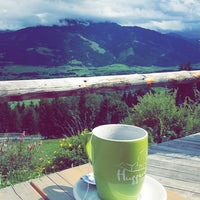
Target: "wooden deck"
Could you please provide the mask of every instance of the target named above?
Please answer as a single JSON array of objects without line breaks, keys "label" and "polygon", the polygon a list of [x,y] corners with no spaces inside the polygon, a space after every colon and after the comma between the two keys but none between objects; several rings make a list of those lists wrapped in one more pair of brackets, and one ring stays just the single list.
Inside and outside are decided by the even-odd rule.
[{"label": "wooden deck", "polygon": [[[167,190],[168,194],[168,200],[200,200],[200,133],[198,133],[193,135],[156,145],[149,147],[148,165],[147,174],[161,182]],[[91,164],[87,164],[65,170],[45,176],[44,177],[25,182],[9,187],[0,190],[0,200],[74,200],[73,195],[73,187],[82,175],[86,174],[92,171]]]}]

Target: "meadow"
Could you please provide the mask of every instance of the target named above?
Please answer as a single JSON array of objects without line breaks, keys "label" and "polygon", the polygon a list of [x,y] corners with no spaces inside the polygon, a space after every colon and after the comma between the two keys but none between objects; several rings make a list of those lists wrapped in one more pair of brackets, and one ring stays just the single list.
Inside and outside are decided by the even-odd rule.
[{"label": "meadow", "polygon": [[[1,66],[0,69],[0,80],[8,80],[31,79],[52,78],[83,77],[97,76],[114,75],[130,74],[139,73],[148,73],[159,72],[172,71],[176,71],[178,70],[178,66],[165,67],[157,66],[129,66],[122,64],[114,64],[100,67],[84,66],[80,63],[80,64],[76,62],[71,64],[73,64],[74,65],[58,66],[53,67],[41,66],[22,66],[18,65],[8,66]],[[195,69],[200,69],[200,65],[196,65],[192,67]]]}]

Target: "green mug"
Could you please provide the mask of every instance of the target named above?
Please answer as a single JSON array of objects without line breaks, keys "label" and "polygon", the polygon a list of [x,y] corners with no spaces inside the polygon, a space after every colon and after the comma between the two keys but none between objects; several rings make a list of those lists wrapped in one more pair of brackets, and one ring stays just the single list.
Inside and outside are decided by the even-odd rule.
[{"label": "green mug", "polygon": [[93,168],[97,191],[97,192],[101,200],[138,200],[139,196],[143,183],[146,171],[147,158],[148,150],[148,133],[143,129],[139,127],[129,125],[119,124],[109,124],[105,125],[99,126],[93,129],[91,138],[90,139],[86,146],[86,150],[91,161]]}]

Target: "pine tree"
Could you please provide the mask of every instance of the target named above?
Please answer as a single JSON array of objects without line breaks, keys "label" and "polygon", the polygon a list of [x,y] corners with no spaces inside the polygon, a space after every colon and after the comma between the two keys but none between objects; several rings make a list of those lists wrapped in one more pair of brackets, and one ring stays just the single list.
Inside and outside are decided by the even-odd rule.
[{"label": "pine tree", "polygon": [[51,101],[46,99],[44,99],[40,101],[39,106],[39,111],[38,109],[39,117],[39,130],[40,134],[46,138],[51,138],[54,134],[54,117],[52,111],[51,105]]},{"label": "pine tree", "polygon": [[[183,84],[179,84],[178,83],[177,88],[176,105],[180,105],[181,104],[186,100],[189,98],[193,100],[195,100],[194,85],[193,83],[185,83]],[[192,67],[190,62],[187,63],[179,66],[179,69],[180,71],[185,70],[189,71],[192,70]]]},{"label": "pine tree", "polygon": [[93,94],[89,94],[85,96],[86,98],[85,106],[86,108],[86,127],[84,128],[88,128],[86,129],[91,130],[93,127],[94,129],[95,123],[95,119],[96,119],[98,114],[100,111],[100,106],[103,99],[102,95]]},{"label": "pine tree", "polygon": [[127,117],[128,113],[128,106],[123,102],[118,99],[111,99],[110,101],[109,108],[109,112],[111,117],[110,122],[111,123],[120,123],[120,121],[126,117]]},{"label": "pine tree", "polygon": [[101,103],[100,108],[100,110],[96,118],[95,122],[95,126],[106,124],[110,123],[111,116],[109,114],[109,101],[107,97],[104,97],[104,99]]},{"label": "pine tree", "polygon": [[17,107],[16,107],[11,111],[11,115],[13,120],[11,120],[11,132],[21,132],[22,130],[22,121],[21,116],[19,112]]},{"label": "pine tree", "polygon": [[10,129],[11,121],[13,120],[11,116],[11,110],[7,102],[5,103],[0,103],[0,132],[4,133],[9,132],[11,128]]},{"label": "pine tree", "polygon": [[22,123],[22,128],[24,131],[25,129],[27,133],[32,134],[37,134],[38,130],[37,129],[37,114],[35,110],[33,105],[31,105],[25,109],[25,112],[23,116]]}]

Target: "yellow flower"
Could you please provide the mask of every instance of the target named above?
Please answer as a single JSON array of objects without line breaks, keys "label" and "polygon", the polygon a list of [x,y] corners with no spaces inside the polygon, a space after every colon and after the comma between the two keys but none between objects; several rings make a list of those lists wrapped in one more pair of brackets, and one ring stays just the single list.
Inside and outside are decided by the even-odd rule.
[{"label": "yellow flower", "polygon": [[45,168],[44,167],[39,170],[43,173],[45,170]]},{"label": "yellow flower", "polygon": [[69,147],[72,147],[72,145],[73,144],[69,143]]},{"label": "yellow flower", "polygon": [[80,143],[78,146],[79,150],[81,147]]},{"label": "yellow flower", "polygon": [[63,147],[63,144],[61,142],[60,147]]}]

